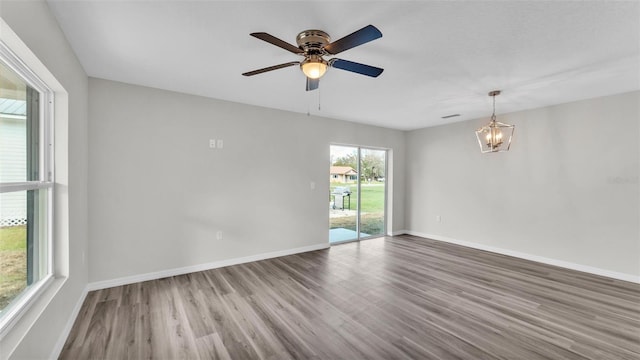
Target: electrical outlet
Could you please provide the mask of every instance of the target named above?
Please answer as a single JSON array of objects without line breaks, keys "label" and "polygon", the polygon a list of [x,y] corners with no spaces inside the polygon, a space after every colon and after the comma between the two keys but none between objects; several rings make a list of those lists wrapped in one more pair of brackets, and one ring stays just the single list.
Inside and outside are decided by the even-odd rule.
[{"label": "electrical outlet", "polygon": [[217,231],[216,235],[216,239],[218,240],[222,240],[223,238],[223,232],[221,231]]},{"label": "electrical outlet", "polygon": [[214,139],[210,139],[209,142],[209,147],[215,149],[216,147],[216,140]]}]

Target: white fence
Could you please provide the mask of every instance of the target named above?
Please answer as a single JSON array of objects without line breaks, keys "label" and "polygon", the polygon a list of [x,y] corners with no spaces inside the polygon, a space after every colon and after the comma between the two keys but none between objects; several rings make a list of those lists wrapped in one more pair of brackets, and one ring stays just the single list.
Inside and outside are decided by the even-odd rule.
[{"label": "white fence", "polygon": [[[21,182],[26,181],[26,152],[27,148],[26,129],[26,117],[24,114],[24,101],[4,99],[0,99],[0,143],[0,181],[4,183],[11,182]],[[16,226],[26,224],[26,191],[20,191],[0,194],[0,226]]]}]

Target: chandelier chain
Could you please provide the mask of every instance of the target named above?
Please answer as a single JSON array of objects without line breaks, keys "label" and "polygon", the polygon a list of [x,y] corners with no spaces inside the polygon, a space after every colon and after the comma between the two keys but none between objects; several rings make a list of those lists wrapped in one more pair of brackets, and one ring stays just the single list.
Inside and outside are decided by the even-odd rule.
[{"label": "chandelier chain", "polygon": [[495,121],[496,120],[495,109],[495,100],[496,94],[494,94],[492,95],[493,101],[493,109],[492,118],[491,116],[492,121]]}]

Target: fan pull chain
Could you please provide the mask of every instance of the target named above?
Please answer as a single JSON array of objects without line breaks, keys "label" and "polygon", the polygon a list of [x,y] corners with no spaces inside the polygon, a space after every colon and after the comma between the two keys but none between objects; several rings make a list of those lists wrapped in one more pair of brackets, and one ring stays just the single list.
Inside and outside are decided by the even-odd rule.
[{"label": "fan pull chain", "polygon": [[[320,90],[318,89],[314,92],[317,92],[318,110],[320,113],[321,109],[321,103]],[[309,116],[311,115],[310,111],[311,107],[311,100],[312,99],[308,98],[309,100],[307,103],[307,116]]]}]

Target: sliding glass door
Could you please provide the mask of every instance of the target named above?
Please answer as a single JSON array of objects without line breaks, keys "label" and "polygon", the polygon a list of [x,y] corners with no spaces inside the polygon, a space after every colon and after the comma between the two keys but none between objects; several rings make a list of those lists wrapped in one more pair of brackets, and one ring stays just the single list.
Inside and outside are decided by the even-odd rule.
[{"label": "sliding glass door", "polygon": [[330,179],[330,197],[329,201],[330,223],[329,239],[331,243],[358,240],[358,157],[359,150],[357,147],[343,146],[332,146],[330,152],[331,156]]},{"label": "sliding glass door", "polygon": [[359,238],[383,236],[385,233],[385,226],[386,176],[386,150],[381,150],[360,148],[360,174],[361,172],[359,192],[361,195],[359,199]]},{"label": "sliding glass door", "polygon": [[332,145],[330,151],[331,156],[330,179],[330,197],[329,201],[330,221],[329,239],[332,244],[372,237],[383,236],[385,232],[386,173],[387,150],[383,150],[349,146]]}]

